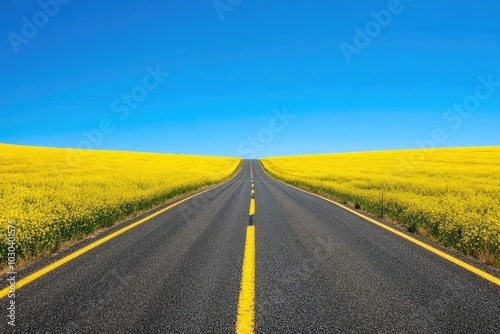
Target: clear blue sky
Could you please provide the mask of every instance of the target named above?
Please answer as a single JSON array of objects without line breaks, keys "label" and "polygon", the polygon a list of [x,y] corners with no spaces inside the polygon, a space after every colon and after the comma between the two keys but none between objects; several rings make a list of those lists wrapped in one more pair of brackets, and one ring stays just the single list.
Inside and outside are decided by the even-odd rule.
[{"label": "clear blue sky", "polygon": [[[407,148],[438,146],[500,145],[500,4],[497,0],[461,1],[404,0],[398,1],[324,0],[245,0],[221,1],[205,0],[70,1],[55,8],[53,3],[44,10],[36,1],[2,1],[0,15],[0,142],[16,144],[236,156],[246,157]],[[284,109],[295,117],[283,123],[273,111]],[[162,74],[155,79],[149,74],[158,68]],[[452,106],[466,103],[462,113]],[[380,14],[377,22],[372,11],[391,15]]]}]

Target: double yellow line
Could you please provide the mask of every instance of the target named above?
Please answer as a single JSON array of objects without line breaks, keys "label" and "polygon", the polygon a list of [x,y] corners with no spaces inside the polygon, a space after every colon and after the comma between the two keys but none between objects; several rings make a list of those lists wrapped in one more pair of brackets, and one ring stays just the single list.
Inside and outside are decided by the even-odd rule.
[{"label": "double yellow line", "polygon": [[242,274],[239,298],[237,315],[236,330],[236,334],[250,334],[254,333],[255,296],[255,227],[253,224],[253,217],[255,214],[254,183],[252,166],[250,162],[251,184],[251,196],[249,212],[250,222],[247,227],[244,256],[242,270]]}]

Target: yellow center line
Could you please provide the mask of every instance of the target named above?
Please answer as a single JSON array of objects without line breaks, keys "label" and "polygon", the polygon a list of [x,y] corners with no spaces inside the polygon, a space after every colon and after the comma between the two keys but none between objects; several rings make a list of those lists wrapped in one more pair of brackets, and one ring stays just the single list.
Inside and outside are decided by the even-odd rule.
[{"label": "yellow center line", "polygon": [[249,216],[253,216],[255,213],[255,200],[253,197],[250,202]]},{"label": "yellow center line", "polygon": [[[185,198],[140,220],[127,226],[80,249],[53,263],[18,281],[15,285],[17,291],[22,287],[39,278],[61,266],[70,261],[108,241],[145,222],[189,200],[200,195],[216,188],[234,179],[239,174],[239,170],[230,180]],[[0,299],[1,299],[8,295],[10,291],[10,286],[0,290]]]},{"label": "yellow center line", "polygon": [[247,226],[244,256],[243,262],[241,283],[238,306],[236,328],[236,334],[254,334],[254,318],[255,296],[255,226]]}]

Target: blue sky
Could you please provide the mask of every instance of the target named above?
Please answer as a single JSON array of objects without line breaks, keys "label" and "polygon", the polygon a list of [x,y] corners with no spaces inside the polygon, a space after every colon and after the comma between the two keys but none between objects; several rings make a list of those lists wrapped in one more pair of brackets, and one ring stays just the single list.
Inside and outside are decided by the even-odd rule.
[{"label": "blue sky", "polygon": [[39,1],[3,1],[0,16],[0,142],[31,145],[237,156],[251,158],[265,156],[425,147],[500,145],[500,3],[495,0],[440,2],[428,0],[375,1],[347,0],[252,0],[188,0],[94,1],[43,0]]}]

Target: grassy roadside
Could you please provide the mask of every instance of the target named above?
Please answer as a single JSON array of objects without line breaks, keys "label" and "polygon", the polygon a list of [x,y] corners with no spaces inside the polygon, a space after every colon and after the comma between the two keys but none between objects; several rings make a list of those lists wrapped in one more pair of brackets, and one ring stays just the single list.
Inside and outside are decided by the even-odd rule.
[{"label": "grassy roadside", "polygon": [[[355,171],[350,175],[350,170],[344,175],[344,166],[341,161],[328,161],[328,170],[322,170],[325,157],[316,157],[321,163],[304,164],[310,157],[305,157],[271,158],[265,163],[259,162],[268,175],[283,182],[328,198],[362,211],[370,213],[391,223],[395,223],[412,233],[416,233],[428,239],[477,259],[486,264],[500,268],[500,246],[499,222],[495,217],[494,199],[488,203],[475,201],[467,192],[464,196],[471,203],[465,208],[461,201],[450,202],[449,198],[457,197],[462,199],[454,193],[438,199],[439,181],[435,175],[431,179],[431,184],[427,185],[419,179],[420,183],[430,188],[429,193],[419,197],[408,196],[402,200],[405,194],[401,189],[405,188],[406,194],[420,191],[413,185],[405,184],[409,181],[399,178],[396,190],[391,193],[391,189],[379,191],[384,188],[384,183],[377,184],[376,179],[380,179],[380,174],[370,180],[370,166],[361,166],[361,174],[352,161],[353,155],[346,156],[349,160],[348,167]],[[459,188],[448,182],[444,191]],[[340,176],[329,174],[333,165]],[[312,169],[316,174],[302,177]],[[452,217],[464,217],[463,221],[455,221]],[[365,158],[356,157],[365,164]],[[413,177],[420,177],[418,170]],[[478,184],[476,188],[480,189],[484,186]],[[446,211],[454,211],[450,216]],[[432,173],[437,174],[437,170],[433,169]],[[479,168],[474,166],[474,173]],[[458,203],[459,207],[452,207]],[[482,207],[489,208],[482,211]],[[379,160],[374,164],[380,164]],[[438,206],[437,211],[434,206]]]},{"label": "grassy roadside", "polygon": [[[176,198],[222,182],[237,172],[241,166],[242,161],[238,158],[195,156],[188,155],[86,150],[58,149],[0,144],[0,148],[4,154],[0,164],[0,235],[5,236],[0,244],[0,266],[14,259],[17,265],[55,252],[68,243],[73,243],[103,228],[109,227],[127,218]],[[67,159],[76,156],[82,158],[75,163]]]},{"label": "grassy roadside", "polygon": [[[19,270],[28,265],[38,260],[51,256],[71,247],[82,240],[89,238],[97,238],[111,228],[116,227],[127,222],[136,217],[144,215],[157,209],[166,206],[195,194],[218,186],[229,181],[233,178],[240,172],[243,165],[243,161],[242,159],[234,171],[234,172],[219,182],[202,185],[182,193],[178,193],[171,197],[165,197],[164,199],[158,198],[154,201],[150,201],[151,206],[145,206],[141,209],[127,213],[128,212],[122,212],[123,216],[115,221],[111,221],[106,225],[87,234],[79,234],[61,243],[59,247],[52,249],[46,249],[34,254],[16,259],[16,270]],[[5,275],[9,270],[7,263],[3,263],[0,267],[0,276]]]}]

